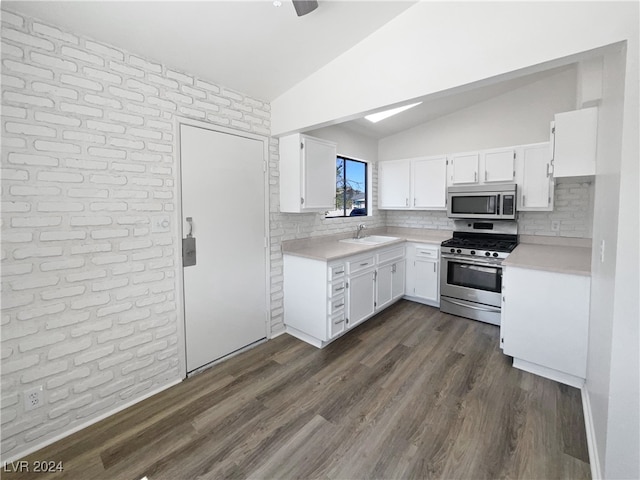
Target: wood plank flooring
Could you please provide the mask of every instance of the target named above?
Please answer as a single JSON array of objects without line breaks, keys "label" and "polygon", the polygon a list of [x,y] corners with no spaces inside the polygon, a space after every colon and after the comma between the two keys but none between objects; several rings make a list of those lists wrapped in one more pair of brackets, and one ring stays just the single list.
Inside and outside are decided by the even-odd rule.
[{"label": "wood plank flooring", "polygon": [[[26,460],[52,460],[64,463],[64,473],[48,476],[38,473],[37,478],[106,479],[209,479],[234,478],[367,479],[417,478],[440,479],[551,479],[590,478],[580,391],[513,368],[498,347],[498,327],[441,313],[438,309],[402,300],[320,351],[288,335],[283,335],[194,376],[176,386],[27,457]],[[37,477],[6,473],[2,477],[9,479]]]}]

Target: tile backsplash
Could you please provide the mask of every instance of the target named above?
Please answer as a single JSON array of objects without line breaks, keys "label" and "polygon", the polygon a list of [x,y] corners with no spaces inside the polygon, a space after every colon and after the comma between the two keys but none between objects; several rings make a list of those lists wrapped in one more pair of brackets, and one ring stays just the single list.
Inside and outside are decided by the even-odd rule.
[{"label": "tile backsplash", "polygon": [[[572,180],[562,179],[556,182],[554,197],[554,212],[519,212],[518,219],[519,234],[526,235],[556,236],[582,238],[591,238],[592,230],[594,186],[593,182],[577,182]],[[386,214],[386,226],[395,227],[427,228],[432,229],[453,230],[453,221],[448,218],[445,211],[402,211],[388,210]],[[558,221],[558,231],[551,230],[553,221]]]}]

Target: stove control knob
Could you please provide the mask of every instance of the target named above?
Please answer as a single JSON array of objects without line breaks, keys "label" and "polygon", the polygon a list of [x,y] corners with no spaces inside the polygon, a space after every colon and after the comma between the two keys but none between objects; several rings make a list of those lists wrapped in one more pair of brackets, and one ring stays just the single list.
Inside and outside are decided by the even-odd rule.
[{"label": "stove control knob", "polygon": [[471,255],[475,255],[477,253],[473,250],[471,250],[470,253]]},{"label": "stove control knob", "polygon": [[456,253],[457,252],[459,255],[461,253],[461,249],[457,249]]},{"label": "stove control knob", "polygon": [[496,252],[494,252],[493,255],[493,257],[498,257],[498,253]]},{"label": "stove control knob", "polygon": [[451,253],[455,253],[455,249],[453,248],[451,248],[450,251]]},{"label": "stove control knob", "polygon": [[489,257],[491,255],[490,252],[485,252],[485,256]]}]

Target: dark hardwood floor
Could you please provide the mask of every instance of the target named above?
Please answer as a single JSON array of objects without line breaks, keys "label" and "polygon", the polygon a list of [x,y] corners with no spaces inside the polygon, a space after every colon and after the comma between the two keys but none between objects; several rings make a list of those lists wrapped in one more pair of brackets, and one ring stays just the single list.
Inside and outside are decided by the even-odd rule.
[{"label": "dark hardwood floor", "polygon": [[438,309],[402,300],[320,351],[285,334],[213,367],[157,395],[27,457],[26,460],[52,460],[64,463],[64,472],[52,476],[4,474],[4,478],[142,479],[186,479],[257,478],[386,479],[399,478],[484,479],[505,478],[538,479],[590,478],[580,391],[512,368],[510,358],[503,355],[498,346],[499,327],[440,313]]}]

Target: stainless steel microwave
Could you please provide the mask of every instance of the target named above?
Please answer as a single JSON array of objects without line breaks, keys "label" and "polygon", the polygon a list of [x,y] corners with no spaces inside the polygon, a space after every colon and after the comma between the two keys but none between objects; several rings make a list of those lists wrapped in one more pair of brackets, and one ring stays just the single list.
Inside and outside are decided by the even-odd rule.
[{"label": "stainless steel microwave", "polygon": [[448,218],[488,219],[516,220],[516,184],[497,184],[491,185],[452,186],[447,189],[447,208]]}]

